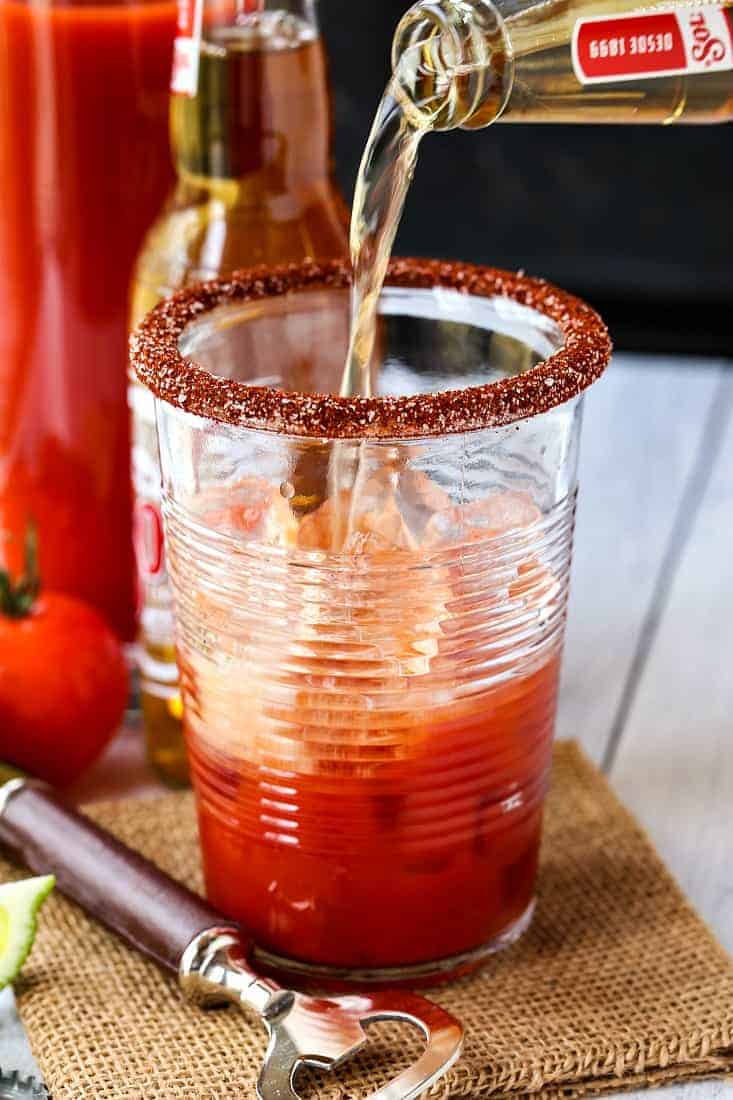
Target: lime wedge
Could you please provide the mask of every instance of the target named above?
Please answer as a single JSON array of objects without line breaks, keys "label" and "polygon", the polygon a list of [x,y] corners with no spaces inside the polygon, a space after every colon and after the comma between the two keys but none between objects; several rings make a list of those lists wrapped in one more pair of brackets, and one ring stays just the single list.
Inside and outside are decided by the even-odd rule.
[{"label": "lime wedge", "polygon": [[52,874],[0,884],[0,990],[16,978],[31,949],[36,934],[38,910],[56,883]]}]

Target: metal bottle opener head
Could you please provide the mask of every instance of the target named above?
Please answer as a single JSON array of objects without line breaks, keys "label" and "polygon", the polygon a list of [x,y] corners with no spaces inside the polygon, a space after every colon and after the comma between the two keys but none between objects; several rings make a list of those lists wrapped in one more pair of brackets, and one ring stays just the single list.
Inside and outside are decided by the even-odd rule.
[{"label": "metal bottle opener head", "polygon": [[427,1047],[418,1060],[398,1074],[391,1082],[369,1095],[367,1100],[408,1100],[421,1094],[435,1079],[446,1071],[459,1055],[463,1037],[462,1029],[448,1013],[425,999],[408,993],[384,992],[365,995],[317,998],[295,994],[291,1006],[275,1021],[266,1021],[270,1034],[268,1050],[258,1085],[259,1100],[299,1100],[293,1082],[296,1071],[301,1064],[328,1070],[336,1068],[363,1046],[367,1038],[362,1025],[374,1021],[402,1021],[418,1026],[427,1041]]},{"label": "metal bottle opener head", "polygon": [[269,1043],[257,1090],[260,1100],[300,1100],[293,1083],[297,1069],[305,1065],[328,1071],[337,1068],[367,1043],[365,1024],[380,1021],[406,1022],[420,1029],[428,1044],[420,1057],[387,1084],[364,1100],[409,1100],[420,1095],[456,1061],[463,1045],[463,1028],[457,1020],[435,1003],[406,991],[380,991],[329,997],[310,996],[285,989],[251,971],[245,961],[240,933],[234,927],[211,928],[195,939],[182,958],[179,981],[186,996],[202,1004],[228,1000],[257,1013],[269,1030]]}]

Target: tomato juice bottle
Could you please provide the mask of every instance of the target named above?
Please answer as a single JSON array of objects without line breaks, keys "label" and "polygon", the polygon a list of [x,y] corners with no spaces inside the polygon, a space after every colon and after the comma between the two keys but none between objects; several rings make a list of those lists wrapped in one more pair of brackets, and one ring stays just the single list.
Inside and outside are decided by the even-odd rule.
[{"label": "tomato juice bottle", "polygon": [[121,639],[132,640],[135,627],[135,596],[131,530],[130,441],[126,388],[128,287],[134,256],[172,180],[167,133],[167,97],[176,14],[174,0],[143,2],[39,2],[35,0],[0,0],[0,437],[0,525],[5,537],[0,556],[12,570],[21,565],[24,530],[30,521],[38,528],[41,572],[46,586],[79,596],[100,609]]}]

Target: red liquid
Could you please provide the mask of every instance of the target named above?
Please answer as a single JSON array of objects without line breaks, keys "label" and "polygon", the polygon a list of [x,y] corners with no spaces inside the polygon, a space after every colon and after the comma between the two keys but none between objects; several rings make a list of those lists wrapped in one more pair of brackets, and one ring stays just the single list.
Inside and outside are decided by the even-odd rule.
[{"label": "red liquid", "polygon": [[0,1],[0,475],[0,528],[10,537],[0,552],[11,568],[19,568],[23,529],[31,518],[39,527],[41,572],[46,586],[78,595],[99,607],[122,638],[131,639],[135,631],[128,417],[126,401],[126,326],[130,270],[145,230],[155,216],[172,181],[168,149],[167,100],[176,12],[174,3],[59,6]]},{"label": "red liquid", "polygon": [[318,774],[300,774],[216,759],[187,731],[196,788],[208,895],[216,906],[244,923],[258,944],[280,955],[311,963],[352,968],[396,967],[443,959],[481,947],[513,926],[532,902],[556,703],[558,658],[552,658],[535,672],[512,678],[468,704],[454,704],[423,727],[411,758],[381,764],[361,774],[335,752],[329,768],[321,762]]}]

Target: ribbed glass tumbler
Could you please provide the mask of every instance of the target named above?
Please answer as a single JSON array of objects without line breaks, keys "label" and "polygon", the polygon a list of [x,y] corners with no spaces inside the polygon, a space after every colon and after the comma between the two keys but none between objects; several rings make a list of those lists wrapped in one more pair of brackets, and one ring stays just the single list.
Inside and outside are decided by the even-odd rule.
[{"label": "ribbed glass tumbler", "polygon": [[382,299],[373,398],[337,398],[348,333],[349,274],[342,265],[253,272],[187,292],[154,311],[133,340],[133,364],[156,398],[168,560],[174,590],[186,736],[197,799],[207,890],[215,905],[247,926],[257,945],[258,963],[308,979],[387,982],[442,978],[464,972],[519,935],[531,917],[545,793],[548,782],[572,543],[582,392],[604,370],[610,350],[606,328],[589,307],[548,284],[488,269],[424,261],[394,261]]}]

